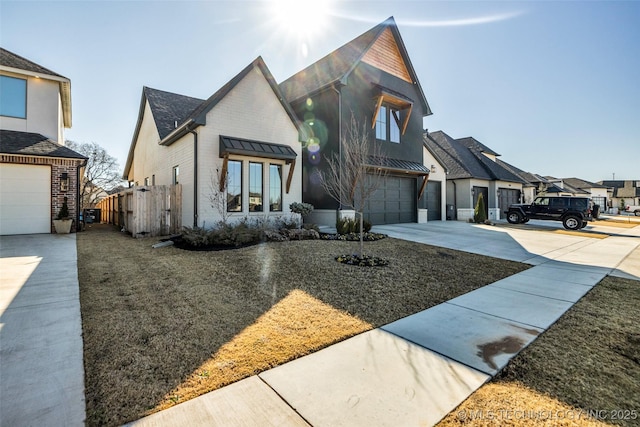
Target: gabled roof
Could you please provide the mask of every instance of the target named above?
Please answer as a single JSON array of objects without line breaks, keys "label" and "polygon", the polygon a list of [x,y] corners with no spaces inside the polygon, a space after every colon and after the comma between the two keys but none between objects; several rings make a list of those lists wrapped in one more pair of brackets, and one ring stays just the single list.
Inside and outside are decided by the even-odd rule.
[{"label": "gabled roof", "polygon": [[461,140],[454,139],[441,130],[424,134],[424,142],[428,149],[440,158],[449,172],[448,179],[462,179],[473,178],[487,180],[499,180],[511,182],[526,183],[524,179],[507,168],[502,164],[487,157],[483,152],[496,155],[494,151],[472,138]]},{"label": "gabled roof", "polygon": [[143,99],[148,101],[159,136],[162,140],[187,119],[194,110],[204,102],[204,100],[155,89],[144,86],[143,89]]},{"label": "gabled roof", "polygon": [[573,177],[574,178],[562,178],[562,181],[566,184],[572,187],[579,189],[603,188],[608,188],[604,185],[598,184],[581,179]]},{"label": "gabled roof", "polygon": [[86,157],[64,146],[60,145],[44,136],[36,133],[6,130],[0,130],[0,153],[7,154],[30,156],[78,159],[86,160]]},{"label": "gabled roof", "polygon": [[457,139],[460,143],[471,150],[484,153],[495,156],[499,156],[501,155],[492,150],[488,147],[475,139],[476,138],[470,137],[463,138]]},{"label": "gabled roof", "polygon": [[69,79],[27,59],[3,48],[0,48],[0,70],[22,74],[27,74],[59,82],[62,105],[64,126],[70,128],[72,124],[71,105],[71,83]]},{"label": "gabled roof", "polygon": [[332,85],[344,85],[351,73],[386,29],[390,29],[409,74],[420,95],[420,101],[425,115],[430,115],[432,113],[410,60],[405,46],[394,19],[392,16],[381,23],[292,76],[281,83],[280,87],[289,103]]},{"label": "gabled roof", "polygon": [[138,137],[146,103],[148,101],[160,138],[159,145],[170,145],[188,133],[200,126],[206,124],[206,114],[218,104],[225,96],[255,68],[260,70],[282,106],[295,126],[300,129],[299,121],[290,106],[285,100],[269,69],[262,58],[258,57],[216,92],[206,100],[200,99],[144,87],[137,122],[123,174],[125,180],[132,165],[136,142]]}]

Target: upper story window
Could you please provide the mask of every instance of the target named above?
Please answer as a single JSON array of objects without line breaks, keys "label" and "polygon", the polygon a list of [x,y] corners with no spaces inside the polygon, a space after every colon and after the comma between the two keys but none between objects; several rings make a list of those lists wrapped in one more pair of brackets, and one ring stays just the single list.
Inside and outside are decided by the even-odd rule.
[{"label": "upper story window", "polygon": [[19,118],[26,118],[26,101],[27,81],[23,79],[6,76],[0,76],[0,115]]},{"label": "upper story window", "polygon": [[380,140],[388,141],[396,143],[400,143],[400,137],[401,133],[400,128],[401,124],[400,119],[400,111],[392,107],[384,105],[380,107],[376,120],[376,138]]},{"label": "upper story window", "polygon": [[378,86],[380,91],[378,95],[375,99],[376,103],[372,125],[375,129],[377,139],[396,143],[400,143],[401,137],[405,133],[413,107],[413,101],[400,94],[388,89]]}]

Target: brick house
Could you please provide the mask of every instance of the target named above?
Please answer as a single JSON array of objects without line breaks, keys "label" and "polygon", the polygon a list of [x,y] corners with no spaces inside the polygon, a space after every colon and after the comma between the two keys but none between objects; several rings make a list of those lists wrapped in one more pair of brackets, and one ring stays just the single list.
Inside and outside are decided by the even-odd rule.
[{"label": "brick house", "polygon": [[71,216],[74,220],[73,232],[78,223],[78,207],[79,181],[86,158],[78,153],[64,146],[64,128],[71,128],[71,96],[69,79],[5,49],[0,49],[0,235],[47,233],[54,232],[53,222],[66,198]]}]

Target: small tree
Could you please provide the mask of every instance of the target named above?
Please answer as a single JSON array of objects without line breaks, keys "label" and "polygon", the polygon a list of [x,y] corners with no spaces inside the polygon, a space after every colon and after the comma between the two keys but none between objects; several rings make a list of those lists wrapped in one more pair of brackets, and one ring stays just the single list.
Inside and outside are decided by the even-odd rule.
[{"label": "small tree", "polygon": [[487,220],[485,208],[484,198],[482,193],[480,193],[474,210],[474,222],[477,223],[483,223]]},{"label": "small tree", "polygon": [[124,183],[120,176],[119,166],[116,158],[108,154],[106,150],[96,143],[77,143],[73,141],[67,140],[65,145],[69,148],[89,158],[84,168],[84,174],[80,183],[80,209],[94,205],[102,195],[106,195],[110,190]]},{"label": "small tree", "polygon": [[360,256],[364,255],[363,232],[363,209],[369,199],[381,185],[382,179],[386,174],[386,170],[380,167],[371,167],[371,159],[381,165],[385,165],[387,157],[383,153],[379,144],[371,144],[370,137],[365,124],[360,128],[352,112],[350,124],[341,140],[342,152],[342,158],[338,152],[327,158],[328,170],[321,174],[321,184],[324,191],[340,204],[340,207],[352,208],[360,217]]},{"label": "small tree", "polygon": [[301,215],[302,221],[303,222],[304,222],[304,218],[308,216],[314,210],[314,206],[312,204],[306,203],[305,203],[294,202],[289,205],[291,212],[296,213]]},{"label": "small tree", "polygon": [[226,191],[229,179],[228,174],[223,177],[219,169],[216,169],[214,174],[212,171],[209,185],[210,191],[208,197],[211,207],[219,213],[222,223],[226,225],[230,215],[228,209],[228,203]]}]

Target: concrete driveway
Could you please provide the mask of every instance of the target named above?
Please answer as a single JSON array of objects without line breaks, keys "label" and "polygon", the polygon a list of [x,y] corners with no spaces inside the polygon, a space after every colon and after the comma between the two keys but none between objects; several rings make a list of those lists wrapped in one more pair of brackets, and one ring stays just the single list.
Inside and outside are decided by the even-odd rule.
[{"label": "concrete driveway", "polygon": [[77,271],[77,255],[75,234],[57,235],[0,236],[0,426],[84,426],[85,410],[82,332]]},{"label": "concrete driveway", "polygon": [[524,225],[512,225],[500,220],[494,225],[480,225],[457,221],[435,221],[423,224],[416,223],[375,226],[372,231],[387,234],[392,237],[463,251],[536,265],[551,261],[605,268],[610,275],[640,280],[640,223],[619,224],[605,221],[590,222],[586,228],[579,232],[564,230],[560,222],[533,220]]}]

